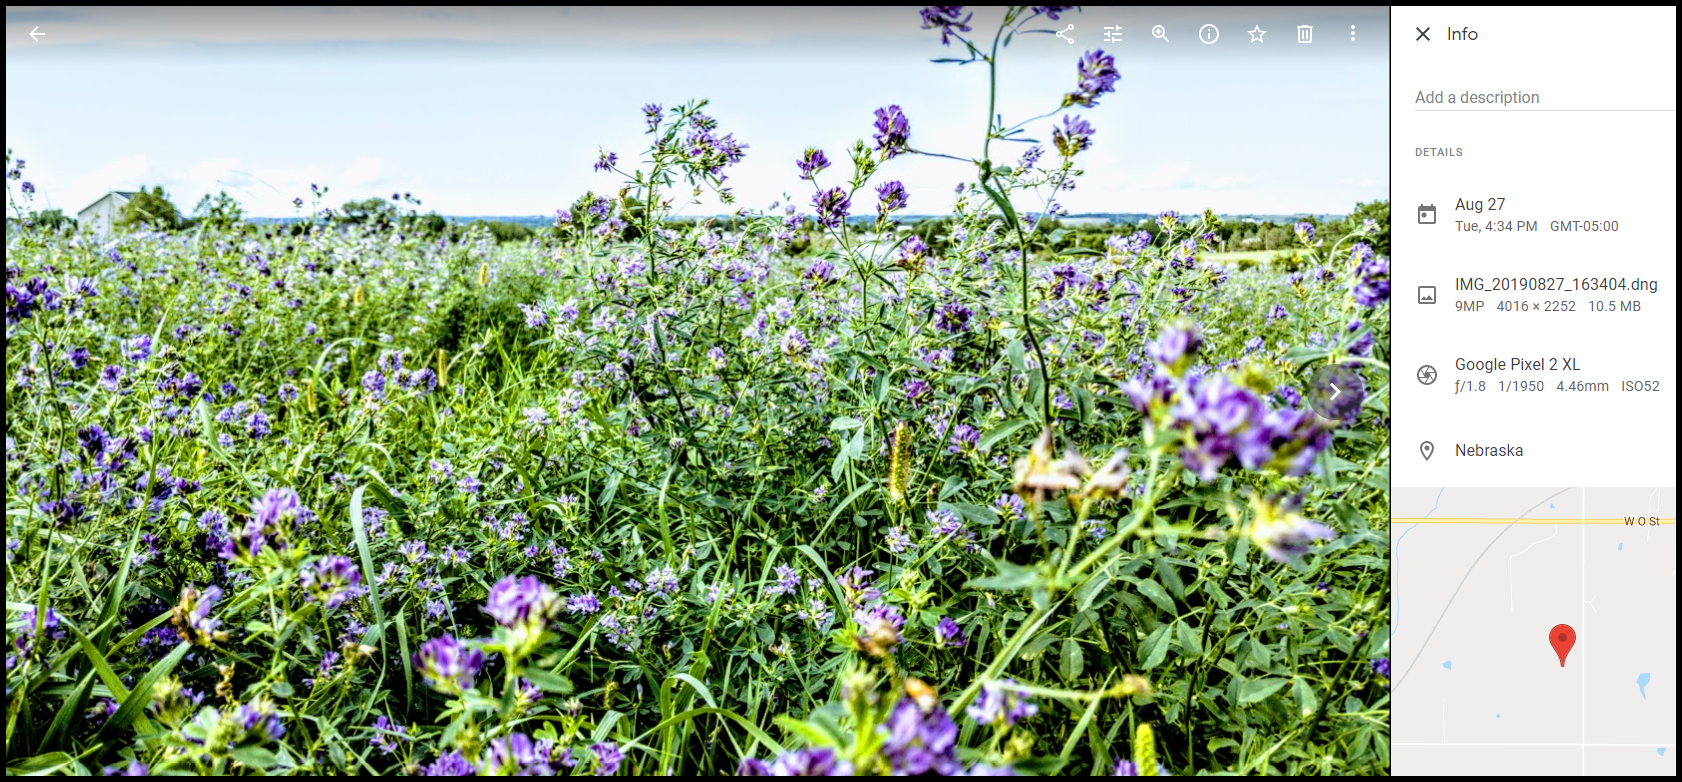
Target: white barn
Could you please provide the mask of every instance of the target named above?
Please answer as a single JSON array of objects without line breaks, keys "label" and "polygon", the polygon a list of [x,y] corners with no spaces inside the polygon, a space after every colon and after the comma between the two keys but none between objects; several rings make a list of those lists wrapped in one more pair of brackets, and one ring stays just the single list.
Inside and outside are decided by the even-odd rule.
[{"label": "white barn", "polygon": [[111,191],[77,212],[79,227],[92,231],[95,235],[103,237],[110,235],[112,227],[120,215],[123,208],[138,191]]}]

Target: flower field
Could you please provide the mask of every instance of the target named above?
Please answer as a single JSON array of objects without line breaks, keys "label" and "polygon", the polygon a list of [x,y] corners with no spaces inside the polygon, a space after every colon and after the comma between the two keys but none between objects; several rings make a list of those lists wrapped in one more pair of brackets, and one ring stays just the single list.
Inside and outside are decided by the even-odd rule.
[{"label": "flower field", "polygon": [[[811,150],[788,166],[791,201],[710,219],[674,219],[699,192],[729,202],[728,170],[754,151],[702,102],[642,109],[648,148],[599,152],[596,167],[624,178],[616,192],[579,196],[536,238],[501,242],[482,228],[430,233],[412,216],[358,223],[322,206],[299,222],[202,221],[190,229],[125,231],[106,239],[30,223],[25,162],[8,155],[6,430],[7,763],[11,773],[468,774],[1383,774],[1388,761],[1389,275],[1384,224],[1356,218],[1296,225],[1300,269],[1210,264],[1217,216],[1167,212],[1091,246],[1067,246],[1056,197],[1080,179],[1081,154],[1105,136],[1078,113],[1103,101],[1121,77],[1108,53],[1071,56],[1069,83],[1044,96],[1048,114],[976,129],[974,150],[919,149],[916,121],[886,96],[851,150]],[[1059,7],[1015,7],[1000,30],[974,30],[961,10],[926,8],[930,51],[998,76],[1012,36],[1056,21]],[[920,200],[893,176],[900,155],[955,157],[957,212],[928,237],[902,216]],[[1365,399],[1337,421],[1309,409],[1313,372],[1331,364],[1360,376]]]}]

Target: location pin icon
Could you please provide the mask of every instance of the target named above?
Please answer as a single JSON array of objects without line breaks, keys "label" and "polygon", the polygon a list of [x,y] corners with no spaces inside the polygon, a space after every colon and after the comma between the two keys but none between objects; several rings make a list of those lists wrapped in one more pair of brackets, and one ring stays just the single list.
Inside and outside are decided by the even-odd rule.
[{"label": "location pin icon", "polygon": [[1434,446],[1432,442],[1428,441],[1424,441],[1420,446],[1420,450],[1425,459],[1429,460],[1433,454],[1434,450]]}]

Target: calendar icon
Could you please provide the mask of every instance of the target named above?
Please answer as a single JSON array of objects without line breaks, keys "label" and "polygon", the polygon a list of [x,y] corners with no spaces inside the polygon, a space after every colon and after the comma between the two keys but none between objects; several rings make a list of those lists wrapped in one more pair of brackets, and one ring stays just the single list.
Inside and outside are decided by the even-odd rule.
[{"label": "calendar icon", "polygon": [[1432,205],[1421,205],[1418,210],[1418,223],[1428,225],[1436,223],[1436,208]]}]

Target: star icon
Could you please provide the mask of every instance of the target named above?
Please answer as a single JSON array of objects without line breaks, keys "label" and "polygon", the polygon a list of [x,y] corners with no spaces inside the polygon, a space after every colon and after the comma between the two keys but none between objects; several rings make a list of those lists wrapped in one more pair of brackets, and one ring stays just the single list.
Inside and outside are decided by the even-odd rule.
[{"label": "star icon", "polygon": [[1251,36],[1251,42],[1263,42],[1262,36],[1268,31],[1261,30],[1258,24],[1254,30],[1247,31]]}]

